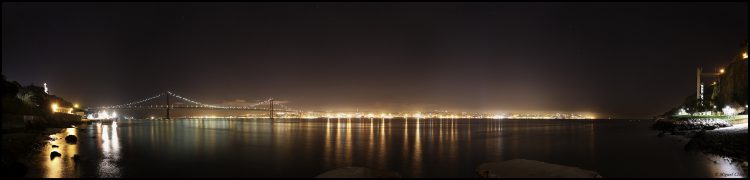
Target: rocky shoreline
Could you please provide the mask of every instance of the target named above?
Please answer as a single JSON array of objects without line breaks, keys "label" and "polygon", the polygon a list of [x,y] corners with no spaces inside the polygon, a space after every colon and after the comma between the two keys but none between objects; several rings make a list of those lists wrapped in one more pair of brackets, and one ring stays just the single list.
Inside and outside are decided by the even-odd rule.
[{"label": "rocky shoreline", "polygon": [[29,169],[28,168],[29,161],[32,159],[32,156],[41,152],[44,147],[48,145],[49,136],[64,131],[64,128],[48,128],[44,129],[35,129],[18,132],[11,132],[3,133],[2,142],[3,151],[2,160],[2,165],[5,172],[3,173],[5,177],[24,177]]},{"label": "rocky shoreline", "polygon": [[[18,128],[5,128],[2,132],[2,159],[3,177],[24,177],[29,170],[29,164],[34,155],[40,153],[44,147],[49,145],[50,135],[57,134],[74,125],[79,125],[82,123],[80,118],[67,118],[72,116],[63,115],[58,117],[64,117],[68,119],[56,121],[43,119],[39,121],[33,121],[32,123],[28,123]],[[3,121],[9,121],[11,120],[5,119]]]},{"label": "rocky shoreline", "polygon": [[748,133],[747,124],[742,125],[736,125],[736,126],[709,131],[700,131],[694,134],[691,139],[685,147],[685,150],[695,150],[728,157],[732,158],[733,161],[746,163],[744,168],[747,168],[748,150]]},{"label": "rocky shoreline", "polygon": [[696,151],[720,156],[731,161],[731,163],[738,163],[742,168],[745,174],[748,175],[748,131],[747,120],[732,124],[725,120],[705,118],[678,120],[662,120],[656,121],[652,128],[661,132],[656,136],[662,137],[667,134],[672,135],[679,135],[690,139],[683,149],[687,151]]},{"label": "rocky shoreline", "polygon": [[729,127],[733,125],[725,120],[714,118],[698,118],[694,119],[679,120],[665,119],[656,121],[652,127],[656,130],[662,131],[663,132],[667,131],[672,132],[680,131],[701,130],[711,130],[719,128]]}]

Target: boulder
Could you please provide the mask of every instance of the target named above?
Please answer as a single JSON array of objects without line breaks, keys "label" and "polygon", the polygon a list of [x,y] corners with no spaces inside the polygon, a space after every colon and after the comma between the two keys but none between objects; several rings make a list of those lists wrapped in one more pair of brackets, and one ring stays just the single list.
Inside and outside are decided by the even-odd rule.
[{"label": "boulder", "polygon": [[52,151],[50,155],[50,159],[54,159],[56,157],[61,157],[61,154],[60,153],[56,151]]},{"label": "boulder", "polygon": [[369,168],[361,167],[342,167],[344,168],[339,168],[325,172],[315,177],[318,178],[400,178],[400,173],[386,170],[378,170]]},{"label": "boulder", "polygon": [[70,144],[76,144],[78,139],[76,136],[72,135],[69,135],[65,137],[66,142]]},{"label": "boulder", "polygon": [[576,167],[566,166],[525,159],[515,159],[501,162],[493,162],[481,164],[476,170],[481,177],[488,178],[603,178],[597,172],[589,170],[581,169]]}]

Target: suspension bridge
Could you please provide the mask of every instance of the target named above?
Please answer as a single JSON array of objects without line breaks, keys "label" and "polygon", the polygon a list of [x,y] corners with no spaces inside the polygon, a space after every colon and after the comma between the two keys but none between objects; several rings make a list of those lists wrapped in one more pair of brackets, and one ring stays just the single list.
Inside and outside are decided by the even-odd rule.
[{"label": "suspension bridge", "polygon": [[[282,104],[288,101],[283,101],[275,100],[272,98],[253,104],[244,106],[225,106],[202,103],[168,91],[137,101],[135,101],[128,103],[116,105],[86,108],[90,110],[166,110],[166,119],[170,119],[170,110],[175,109],[193,109],[216,110],[238,110],[261,111],[268,111],[270,119],[273,119],[275,112],[299,112],[298,110],[292,109]],[[147,104],[150,102],[157,102],[160,97],[164,97],[163,104]],[[174,100],[170,102],[170,98],[176,98],[176,100],[180,100],[189,103],[174,103]]]}]

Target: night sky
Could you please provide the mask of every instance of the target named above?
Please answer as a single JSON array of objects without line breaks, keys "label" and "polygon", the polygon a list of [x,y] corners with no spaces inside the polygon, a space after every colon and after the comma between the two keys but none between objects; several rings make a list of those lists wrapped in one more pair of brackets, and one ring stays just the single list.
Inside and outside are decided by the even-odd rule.
[{"label": "night sky", "polygon": [[700,66],[706,71],[716,71],[734,57],[748,34],[747,3],[661,3],[657,4],[571,3],[257,3],[230,3],[218,4],[196,3],[2,3],[2,73],[10,80],[15,80],[24,85],[48,83],[51,93],[86,106],[114,105],[142,99],[168,90],[209,104],[218,104],[241,100],[252,102],[270,97],[289,101],[288,105],[304,109],[325,110],[425,111],[434,109],[496,112],[513,110],[566,111],[596,112],[601,117],[650,117],[662,113],[679,104],[694,91],[695,69]]}]

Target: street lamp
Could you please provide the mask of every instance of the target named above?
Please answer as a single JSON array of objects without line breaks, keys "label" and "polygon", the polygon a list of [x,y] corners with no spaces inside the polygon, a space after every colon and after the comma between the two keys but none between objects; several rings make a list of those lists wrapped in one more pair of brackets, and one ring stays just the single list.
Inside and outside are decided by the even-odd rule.
[{"label": "street lamp", "polygon": [[51,106],[53,112],[57,112],[58,106],[58,104],[57,103],[53,103]]},{"label": "street lamp", "polygon": [[720,69],[719,73],[722,74],[726,71],[722,68],[723,69]]}]

